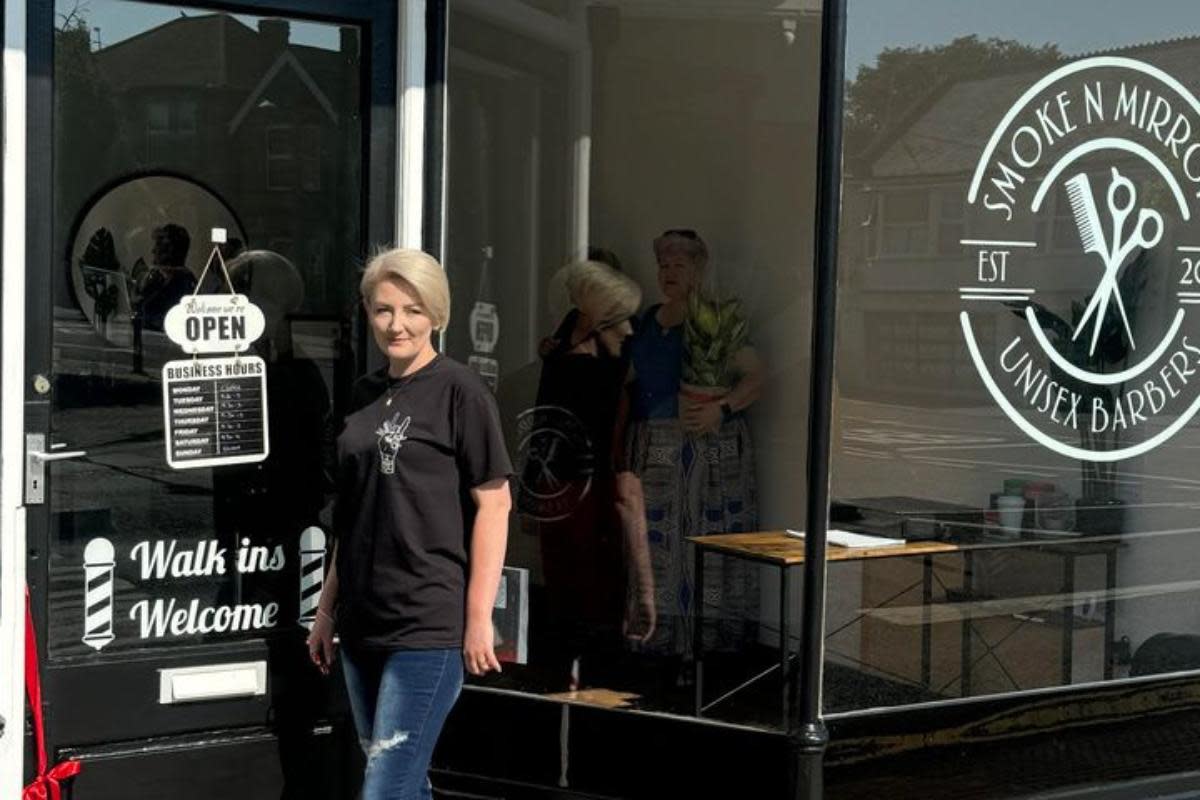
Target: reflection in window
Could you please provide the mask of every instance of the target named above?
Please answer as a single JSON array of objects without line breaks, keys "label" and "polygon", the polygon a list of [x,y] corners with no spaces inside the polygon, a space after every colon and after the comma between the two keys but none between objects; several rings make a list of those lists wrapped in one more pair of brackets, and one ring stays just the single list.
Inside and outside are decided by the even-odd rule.
[{"label": "reflection in window", "polygon": [[147,115],[148,119],[147,124],[148,131],[152,134],[157,134],[161,135],[170,131],[170,104],[164,101],[150,102],[147,111]]},{"label": "reflection in window", "polygon": [[194,158],[196,151],[196,123],[197,103],[189,99],[161,99],[149,101],[146,108],[146,131],[147,161],[159,162],[169,158]]},{"label": "reflection in window", "polygon": [[197,102],[190,100],[182,100],[176,107],[178,131],[182,134],[195,134],[197,129]]},{"label": "reflection in window", "polygon": [[[732,3],[717,17],[682,0],[636,10],[567,3],[529,3],[577,28],[587,48],[573,49],[520,27],[531,11],[503,28],[451,6],[448,99],[447,267],[457,314],[446,334],[446,349],[494,384],[518,471],[508,566],[529,570],[529,664],[505,668],[503,685],[553,696],[575,687],[584,701],[694,714],[696,658],[690,628],[702,606],[706,715],[770,726],[779,722],[778,627],[778,577],[741,558],[709,557],[699,587],[689,537],[801,526],[806,415],[795,399],[807,396],[809,309],[811,226],[795,223],[813,216],[817,16],[798,12],[786,20],[751,3]],[[627,309],[617,286],[636,286],[642,301]],[[621,279],[565,279],[567,275],[602,274],[615,269]]]},{"label": "reflection in window", "polygon": [[[1005,3],[973,9],[973,35],[961,36],[930,8],[865,0],[850,4],[837,371],[839,426],[835,432],[832,516],[837,526],[905,540],[939,552],[923,557],[896,548],[885,556],[830,561],[824,698],[827,711],[848,711],[1197,669],[1195,603],[1195,426],[1186,415],[1198,388],[1187,372],[1196,360],[1180,345],[1197,337],[1184,270],[1199,239],[1194,208],[1182,213],[1170,185],[1193,183],[1180,166],[1200,124],[1190,111],[1199,80],[1196,39],[1179,39],[1180,9],[1161,5],[1099,11],[1084,0],[1056,3],[1056,24]],[[1026,164],[1010,184],[997,163]],[[991,166],[984,153],[996,141]]]},{"label": "reflection in window", "polygon": [[886,256],[925,255],[930,227],[930,194],[922,192],[898,191],[882,194],[881,225],[881,253]]},{"label": "reflection in window", "polygon": [[300,188],[308,192],[316,192],[321,190],[321,128],[315,125],[307,124],[300,127],[299,167],[300,181]]},{"label": "reflection in window", "polygon": [[293,137],[294,131],[291,125],[270,125],[266,129],[267,189],[283,191],[295,188],[297,169]]},{"label": "reflection in window", "polygon": [[[85,632],[81,579],[87,543],[107,539],[117,558],[111,576],[113,638],[99,657],[185,640],[262,636],[265,630],[203,630],[170,622],[143,640],[145,613],[154,608],[278,603],[273,625],[292,634],[298,612],[299,536],[309,525],[320,525],[326,486],[321,461],[329,422],[339,410],[356,362],[346,312],[355,307],[356,284],[347,268],[363,253],[359,29],[120,0],[63,1],[56,10],[54,100],[53,247],[65,259],[54,274],[52,439],[87,452],[87,458],[58,465],[53,472],[48,636],[50,657],[98,657]],[[168,468],[164,455],[161,367],[182,353],[162,332],[164,313],[190,291],[228,291],[219,269],[199,279],[214,246],[211,231],[219,226],[228,234],[221,250],[235,285],[264,311],[266,331],[253,348],[267,364],[271,457],[260,465],[181,471]],[[179,553],[222,548],[230,563],[243,542],[282,569],[243,575],[232,571],[170,576],[144,571],[132,556],[174,546]],[[305,191],[267,192],[269,184]]]},{"label": "reflection in window", "polygon": [[962,203],[956,192],[952,189],[943,189],[937,193],[938,211],[936,234],[938,243],[938,255],[959,255],[962,251],[961,241],[965,236],[965,223],[966,213]]}]

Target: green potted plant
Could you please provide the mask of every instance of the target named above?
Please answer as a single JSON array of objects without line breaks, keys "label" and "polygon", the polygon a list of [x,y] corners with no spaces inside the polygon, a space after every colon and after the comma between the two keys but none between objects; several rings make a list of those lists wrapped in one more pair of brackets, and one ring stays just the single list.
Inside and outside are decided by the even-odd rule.
[{"label": "green potted plant", "polygon": [[687,314],[684,323],[684,353],[681,378],[683,395],[695,401],[702,402],[723,396],[732,385],[732,356],[748,343],[748,325],[744,308],[740,300],[735,298],[718,299],[698,289],[689,294]]}]

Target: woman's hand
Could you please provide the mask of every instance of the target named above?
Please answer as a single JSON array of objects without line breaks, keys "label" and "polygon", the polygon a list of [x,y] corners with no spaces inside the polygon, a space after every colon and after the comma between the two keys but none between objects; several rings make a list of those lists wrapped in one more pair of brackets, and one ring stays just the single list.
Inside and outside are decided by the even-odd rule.
[{"label": "woman's hand", "polygon": [[623,633],[627,640],[641,644],[645,644],[652,638],[656,628],[656,609],[653,586],[639,586],[628,593],[623,624]]},{"label": "woman's hand", "polygon": [[755,403],[761,394],[765,379],[765,366],[753,348],[746,346],[734,353],[731,359],[732,371],[739,376],[734,386],[722,395],[702,396],[687,392],[681,392],[679,397],[680,421],[685,432],[692,434],[712,433],[720,429],[722,422],[721,404],[726,403],[733,411],[742,412]]},{"label": "woman's hand", "polygon": [[490,618],[485,621],[474,622],[468,622],[464,638],[463,653],[464,666],[469,673],[476,676],[482,676],[493,670],[498,672],[502,671],[500,663],[494,652],[494,629]]},{"label": "woman's hand", "polygon": [[622,631],[627,640],[644,644],[652,638],[656,625],[656,607],[654,593],[654,580],[647,540],[644,494],[641,480],[633,471],[623,470],[615,474],[616,506],[622,529],[624,557],[626,561],[627,590]]},{"label": "woman's hand", "polygon": [[719,430],[722,419],[722,414],[720,406],[720,399],[706,400],[699,401],[681,396],[681,413],[680,418],[682,426],[686,432],[694,434],[714,433]]},{"label": "woman's hand", "polygon": [[306,641],[308,647],[310,659],[323,675],[328,675],[331,669],[335,650],[334,637],[334,621],[332,615],[319,609],[314,620],[312,629]]},{"label": "woman's hand", "polygon": [[654,603],[654,572],[650,563],[649,543],[646,538],[646,496],[642,491],[642,479],[630,470],[622,470],[616,475],[617,513],[622,531],[622,549],[625,559],[625,614],[622,623],[622,633],[630,642],[647,643],[654,634],[654,628],[658,621],[658,610]]},{"label": "woman's hand", "polygon": [[481,676],[492,670],[502,671],[494,650],[494,629],[492,621],[492,612],[498,592],[506,545],[508,520],[512,505],[507,478],[497,478],[474,487],[471,492],[477,510],[472,532],[467,593],[466,627],[463,646],[464,667],[472,675]]}]

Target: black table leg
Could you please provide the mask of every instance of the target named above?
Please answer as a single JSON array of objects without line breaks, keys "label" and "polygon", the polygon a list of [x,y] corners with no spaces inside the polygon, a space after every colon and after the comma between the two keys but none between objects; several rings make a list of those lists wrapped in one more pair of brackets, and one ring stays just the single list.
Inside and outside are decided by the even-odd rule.
[{"label": "black table leg", "polygon": [[785,564],[780,567],[780,671],[782,679],[782,729],[787,730],[790,717],[790,608],[790,568]]},{"label": "black table leg", "polygon": [[693,638],[693,651],[695,699],[695,713],[697,717],[702,716],[703,706],[703,638],[704,616],[704,548],[693,543],[694,553]]},{"label": "black table leg", "polygon": [[1113,649],[1115,645],[1115,609],[1116,605],[1114,596],[1117,578],[1117,554],[1114,546],[1105,553],[1106,565],[1105,600],[1104,647],[1104,657],[1103,674],[1105,680],[1113,678],[1114,668],[1113,660],[1114,656]]},{"label": "black table leg", "polygon": [[1075,619],[1075,585],[1076,557],[1072,552],[1066,552],[1063,557],[1063,585],[1062,592],[1068,599],[1068,603],[1064,611],[1064,617],[1062,626],[1061,663],[1062,676],[1060,685],[1067,686],[1072,682],[1073,643]]},{"label": "black table leg", "polygon": [[922,614],[921,643],[921,682],[927,688],[932,685],[931,670],[931,647],[932,643],[931,628],[932,587],[933,579],[933,559],[930,554],[923,557],[922,600],[923,605]]},{"label": "black table leg", "polygon": [[[968,612],[964,612],[961,622],[961,643],[960,647],[961,663],[961,697],[968,697],[971,693],[971,676],[972,664],[971,645],[972,621]],[[963,579],[964,609],[974,600],[974,553],[968,549],[964,554],[964,572]]]}]

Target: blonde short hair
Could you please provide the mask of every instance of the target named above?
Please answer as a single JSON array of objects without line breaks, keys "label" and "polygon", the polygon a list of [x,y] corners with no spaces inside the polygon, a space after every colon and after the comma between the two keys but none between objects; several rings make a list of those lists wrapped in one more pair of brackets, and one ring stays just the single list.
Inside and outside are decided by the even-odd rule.
[{"label": "blonde short hair", "polygon": [[642,292],[638,284],[626,275],[603,263],[592,261],[579,261],[563,268],[563,281],[572,305],[589,315],[597,325],[617,319],[626,318],[635,315],[641,304]]},{"label": "blonde short hair", "polygon": [[375,289],[382,280],[397,280],[408,284],[416,293],[420,302],[438,330],[445,330],[450,320],[450,289],[444,269],[433,256],[417,249],[395,248],[378,253],[369,260],[362,276],[360,290],[364,303],[370,303]]}]

